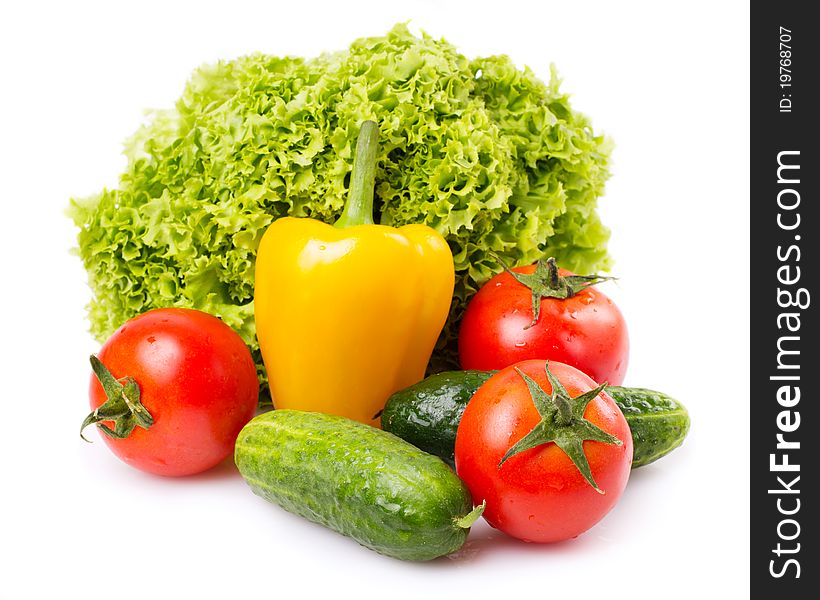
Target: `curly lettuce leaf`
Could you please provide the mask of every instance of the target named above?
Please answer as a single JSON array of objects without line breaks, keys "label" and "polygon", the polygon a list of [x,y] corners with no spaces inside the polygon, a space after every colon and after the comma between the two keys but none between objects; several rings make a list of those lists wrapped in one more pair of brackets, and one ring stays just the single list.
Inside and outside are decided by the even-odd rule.
[{"label": "curly lettuce leaf", "polygon": [[594,133],[587,118],[573,111],[554,72],[546,85],[529,70],[518,70],[507,56],[467,59],[446,41],[414,36],[400,23],[385,36],[357,40],[348,50],[308,59],[257,54],[202,67],[193,73],[174,109],[155,112],[125,145],[128,164],[116,188],[83,200],[71,199],[69,213],[79,228],[78,252],[87,270],[93,297],[89,307],[92,334],[102,341],[126,320],[153,307],[188,306],[215,314],[237,330],[254,352],[262,383],[265,379],[253,322],[254,259],[259,239],[272,220],[287,215],[310,217],[331,222],[342,212],[359,124],[368,118],[379,122],[381,142],[376,185],[376,211],[382,224],[426,223],[444,235],[453,250],[457,283],[450,316],[430,365],[433,371],[455,367],[457,326],[466,303],[481,284],[501,269],[490,256],[490,250],[519,265],[553,254],[563,266],[584,273],[608,267],[607,232],[594,211],[608,175],[610,141]]}]

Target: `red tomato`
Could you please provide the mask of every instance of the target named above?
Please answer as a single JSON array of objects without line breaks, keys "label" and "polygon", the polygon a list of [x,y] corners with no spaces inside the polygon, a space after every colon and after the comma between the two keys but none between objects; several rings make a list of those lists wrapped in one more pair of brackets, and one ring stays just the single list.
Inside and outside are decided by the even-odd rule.
[{"label": "red tomato", "polygon": [[[526,359],[543,359],[562,362],[578,368],[597,382],[619,385],[623,382],[628,363],[629,344],[626,324],[617,306],[605,295],[593,287],[586,287],[567,299],[543,297],[540,302],[540,316],[533,326],[532,290],[505,271],[491,278],[472,299],[468,305],[461,324],[459,336],[459,351],[461,367],[466,370],[496,370]],[[536,271],[536,264],[513,269],[514,272],[528,275]],[[558,269],[559,276],[572,276],[569,271]]]},{"label": "red tomato", "polygon": [[[586,439],[582,445],[590,473],[600,492],[591,485],[565,451],[553,442],[538,445],[510,457],[499,467],[504,456],[542,420],[524,378],[516,371],[516,367],[531,378],[549,395],[552,391],[543,360],[528,360],[501,370],[482,385],[469,402],[458,428],[455,447],[456,471],[468,487],[476,504],[487,501],[483,515],[492,526],[516,538],[534,542],[553,542],[573,538],[587,530],[604,517],[620,498],[629,477],[633,451],[631,433],[625,418],[610,396],[602,391],[590,401],[582,415],[585,420],[621,441],[621,445]],[[574,367],[551,361],[548,367],[572,399],[596,388],[596,383]]]},{"label": "red tomato", "polygon": [[[147,429],[137,427],[124,439],[115,439],[101,432],[101,436],[117,457],[137,469],[165,476],[180,476],[198,473],[213,467],[231,454],[239,431],[255,414],[259,389],[255,365],[248,348],[238,334],[216,317],[196,310],[176,308],[150,310],[125,323],[104,344],[97,356],[115,378],[132,377],[139,386],[141,403],[153,418],[153,424]],[[96,376],[91,376],[90,403],[93,410],[105,404],[107,396]],[[116,425],[111,421],[102,421],[111,429]]]}]

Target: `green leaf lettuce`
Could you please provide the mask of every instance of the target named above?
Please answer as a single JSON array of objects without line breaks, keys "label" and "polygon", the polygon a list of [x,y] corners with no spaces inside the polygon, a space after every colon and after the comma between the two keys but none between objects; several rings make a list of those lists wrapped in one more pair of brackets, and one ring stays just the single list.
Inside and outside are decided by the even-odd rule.
[{"label": "green leaf lettuce", "polygon": [[254,352],[262,382],[266,381],[253,326],[254,252],[269,223],[283,215],[304,216],[331,222],[340,214],[345,197],[359,123],[369,118],[379,122],[381,143],[376,185],[376,211],[384,225],[424,222],[446,236],[455,257],[456,287],[450,318],[431,362],[433,372],[454,366],[457,326],[467,300],[485,280],[502,269],[489,254],[492,250],[512,264],[526,264],[551,254],[563,266],[583,274],[608,267],[607,234],[594,209],[608,177],[609,140],[593,133],[589,120],[572,110],[554,72],[546,85],[528,69],[519,70],[506,55],[468,60],[446,41],[414,36],[400,23],[385,36],[355,41],[348,50],[308,59],[254,55],[199,68],[192,75],[174,109],[155,112],[126,144],[127,167],[116,188],[70,203],[69,214],[79,228],[78,252],[87,270],[93,297],[88,309],[93,335],[101,341],[128,319],[153,307],[188,306],[215,314],[237,330]]}]

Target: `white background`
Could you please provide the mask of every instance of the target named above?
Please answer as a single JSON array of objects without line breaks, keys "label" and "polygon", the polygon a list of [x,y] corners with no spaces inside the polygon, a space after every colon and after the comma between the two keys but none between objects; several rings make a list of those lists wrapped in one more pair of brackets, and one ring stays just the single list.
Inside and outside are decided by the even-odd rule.
[{"label": "white background", "polygon": [[[748,596],[749,175],[748,8],[744,2],[410,2],[393,3],[225,2],[176,3],[144,1],[125,3],[4,3],[0,11],[0,127],[2,310],[1,374],[3,491],[0,496],[0,598],[169,598],[318,597],[395,598],[563,596],[573,598],[739,598]],[[602,216],[613,232],[610,246],[620,281],[605,288],[626,314],[633,343],[626,384],[660,388],[684,401],[694,424],[685,445],[662,461],[634,473],[620,503],[603,522],[575,541],[549,546],[528,545],[506,538],[480,521],[459,556],[417,565],[385,558],[262,501],[251,493],[229,462],[202,476],[175,480],[143,475],[118,462],[102,443],[84,444],[77,429],[87,410],[88,355],[99,347],[88,335],[84,307],[90,295],[79,259],[69,254],[76,232],[62,212],[70,196],[83,196],[115,184],[124,164],[120,144],[141,122],[143,109],[171,107],[191,71],[202,63],[257,51],[308,56],[343,48],[359,36],[384,34],[395,22],[410,19],[412,28],[447,38],[468,56],[506,53],[545,79],[555,62],[575,105],[616,141],[613,175],[601,204]]]}]

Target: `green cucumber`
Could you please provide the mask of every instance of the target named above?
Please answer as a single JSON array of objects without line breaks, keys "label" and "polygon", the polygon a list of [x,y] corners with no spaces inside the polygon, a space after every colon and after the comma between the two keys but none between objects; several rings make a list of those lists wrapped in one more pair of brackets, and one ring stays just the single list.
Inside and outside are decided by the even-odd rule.
[{"label": "green cucumber", "polygon": [[606,391],[615,401],[623,413],[631,429],[633,440],[633,459],[632,468],[644,466],[651,463],[664,456],[682,444],[689,430],[690,422],[688,411],[680,402],[661,392],[642,388],[631,388],[616,386],[607,386]]},{"label": "green cucumber", "polygon": [[[392,395],[388,400],[381,416],[383,429],[399,436],[423,450],[432,453],[453,465],[456,432],[465,407],[474,393],[495,372],[471,371],[451,371],[437,374]],[[689,414],[682,404],[663,393],[646,389],[608,386],[606,390],[623,412],[632,432],[634,452],[632,468],[640,467],[655,461],[680,446],[689,430]]]},{"label": "green cucumber", "polygon": [[443,372],[433,375],[414,385],[395,393],[389,398],[381,415],[382,428],[420,448],[445,460],[449,465],[454,466],[454,449],[457,428],[467,403],[480,386],[490,378],[494,372],[467,370]]},{"label": "green cucumber", "polygon": [[464,544],[471,524],[482,514],[483,506],[473,509],[469,490],[444,462],[387,432],[341,417],[317,413],[279,409],[257,416],[242,429],[236,442],[235,461],[240,472],[255,493],[289,511],[335,530],[380,553],[404,560],[429,560],[455,551]]}]

